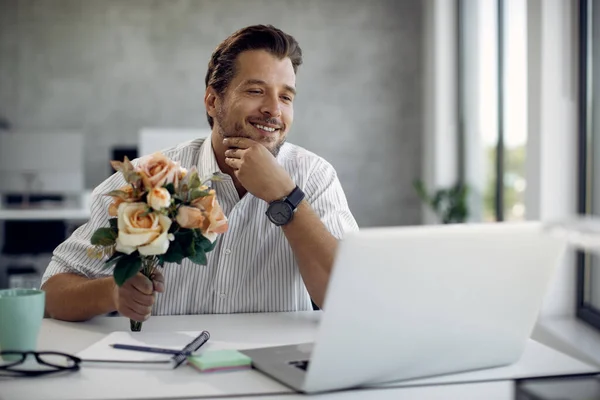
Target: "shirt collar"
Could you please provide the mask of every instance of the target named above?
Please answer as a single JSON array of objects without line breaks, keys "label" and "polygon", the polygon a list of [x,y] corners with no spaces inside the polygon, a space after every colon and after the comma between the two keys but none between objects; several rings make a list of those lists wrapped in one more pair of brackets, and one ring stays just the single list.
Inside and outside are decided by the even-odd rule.
[{"label": "shirt collar", "polygon": [[222,177],[224,174],[220,169],[217,162],[212,145],[211,136],[208,136],[203,142],[200,148],[198,164],[197,166],[199,175],[202,179],[206,179],[215,174],[216,174]]}]

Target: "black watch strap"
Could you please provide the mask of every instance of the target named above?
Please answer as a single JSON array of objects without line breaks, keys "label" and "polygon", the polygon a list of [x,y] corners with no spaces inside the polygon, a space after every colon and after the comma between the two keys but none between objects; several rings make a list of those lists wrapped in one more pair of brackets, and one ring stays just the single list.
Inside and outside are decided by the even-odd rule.
[{"label": "black watch strap", "polygon": [[286,202],[292,206],[292,207],[294,211],[305,197],[305,193],[297,186],[296,186],[285,199]]}]

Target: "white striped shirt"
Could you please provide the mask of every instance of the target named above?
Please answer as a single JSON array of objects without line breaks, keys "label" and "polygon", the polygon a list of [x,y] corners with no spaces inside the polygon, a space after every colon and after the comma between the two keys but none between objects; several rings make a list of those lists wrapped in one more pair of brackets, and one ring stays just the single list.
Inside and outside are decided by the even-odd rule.
[{"label": "white striped shirt", "polygon": [[[217,198],[229,222],[229,231],[219,236],[215,249],[207,254],[207,266],[197,265],[186,259],[181,265],[165,263],[163,272],[165,279],[165,293],[158,293],[152,313],[158,315],[251,312],[267,312],[312,310],[311,300],[301,276],[292,250],[281,228],[271,223],[265,215],[268,203],[248,193],[240,199],[230,176],[222,173],[217,164],[210,140],[200,139],[184,143],[163,153],[186,168],[197,167],[201,177],[208,177],[215,173],[221,175],[222,181],[211,182],[217,193]],[[277,159],[293,180],[305,193],[308,202],[332,235],[339,240],[347,232],[359,229],[348,207],[345,195],[333,167],[322,158],[300,147],[287,143],[282,146]],[[126,184],[120,173],[116,173],[97,187],[92,194],[90,221],[76,230],[67,240],[57,247],[42,279],[42,284],[53,275],[60,273],[76,273],[92,279],[112,275],[112,268],[105,268],[102,260],[90,259],[87,254],[92,233],[98,228],[108,226],[108,207],[113,198],[102,195]]]}]

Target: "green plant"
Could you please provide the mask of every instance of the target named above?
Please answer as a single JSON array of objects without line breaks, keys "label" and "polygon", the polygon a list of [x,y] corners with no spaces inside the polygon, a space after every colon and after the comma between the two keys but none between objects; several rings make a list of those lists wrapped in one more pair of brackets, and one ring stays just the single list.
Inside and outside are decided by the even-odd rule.
[{"label": "green plant", "polygon": [[465,184],[459,183],[447,188],[441,188],[430,194],[421,180],[414,180],[413,185],[417,193],[423,202],[428,205],[444,224],[457,223],[462,223],[466,221],[469,215],[467,202],[468,188]]}]

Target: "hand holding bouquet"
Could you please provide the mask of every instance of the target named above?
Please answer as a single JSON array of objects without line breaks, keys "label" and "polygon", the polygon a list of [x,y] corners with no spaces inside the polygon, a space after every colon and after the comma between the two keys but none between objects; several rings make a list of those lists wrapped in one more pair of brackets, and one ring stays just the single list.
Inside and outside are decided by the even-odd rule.
[{"label": "hand holding bouquet", "polygon": [[[127,158],[122,162],[114,161],[110,162],[114,169],[121,172],[127,184],[119,189],[105,194],[114,199],[108,208],[110,226],[97,229],[91,237],[92,247],[89,252],[90,256],[98,258],[109,257],[105,262],[106,267],[114,267],[113,274],[116,284],[120,286],[139,272],[150,278],[156,267],[163,267],[165,263],[180,263],[186,258],[196,264],[203,265],[207,263],[206,253],[213,250],[218,235],[226,232],[228,228],[227,220],[217,201],[215,191],[202,182],[195,168],[188,171],[160,153],[141,159],[136,167]],[[141,322],[131,320],[131,330],[141,330]],[[208,180],[217,180],[216,175]]]}]

